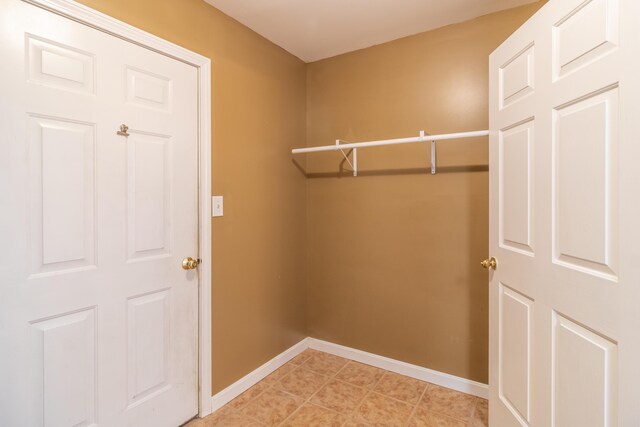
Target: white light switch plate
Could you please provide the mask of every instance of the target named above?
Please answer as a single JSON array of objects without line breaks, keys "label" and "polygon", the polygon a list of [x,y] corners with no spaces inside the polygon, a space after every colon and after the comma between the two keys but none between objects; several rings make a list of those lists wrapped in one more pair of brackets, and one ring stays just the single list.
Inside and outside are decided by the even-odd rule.
[{"label": "white light switch plate", "polygon": [[223,215],[223,196],[212,196],[212,217],[222,217]]}]

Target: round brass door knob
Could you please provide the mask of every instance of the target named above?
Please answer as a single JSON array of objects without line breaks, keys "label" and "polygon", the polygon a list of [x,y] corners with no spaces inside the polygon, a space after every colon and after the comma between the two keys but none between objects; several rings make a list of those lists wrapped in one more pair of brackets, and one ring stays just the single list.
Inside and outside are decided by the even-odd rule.
[{"label": "round brass door knob", "polygon": [[182,264],[182,268],[185,270],[189,270],[196,269],[198,265],[199,261],[190,257],[187,257],[183,259]]},{"label": "round brass door knob", "polygon": [[497,267],[497,260],[493,257],[491,257],[491,258],[483,260],[481,263],[481,266],[486,269],[490,269],[495,270]]}]

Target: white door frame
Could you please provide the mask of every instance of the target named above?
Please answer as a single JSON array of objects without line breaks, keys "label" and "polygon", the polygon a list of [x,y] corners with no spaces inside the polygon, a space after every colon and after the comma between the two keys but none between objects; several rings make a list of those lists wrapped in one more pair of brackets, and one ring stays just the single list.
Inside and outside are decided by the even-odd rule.
[{"label": "white door frame", "polygon": [[34,5],[124,40],[141,46],[196,67],[198,71],[198,109],[199,139],[198,143],[199,161],[199,256],[203,261],[199,267],[199,338],[198,342],[199,352],[199,415],[203,417],[211,413],[211,270],[211,171],[211,60],[200,55],[71,0],[22,0]]}]

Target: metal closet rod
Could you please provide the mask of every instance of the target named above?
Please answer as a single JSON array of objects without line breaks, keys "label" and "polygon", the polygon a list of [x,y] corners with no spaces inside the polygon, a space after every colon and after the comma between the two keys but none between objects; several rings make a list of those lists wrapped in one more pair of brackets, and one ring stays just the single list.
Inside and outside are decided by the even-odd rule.
[{"label": "metal closet rod", "polygon": [[437,135],[427,135],[422,132],[420,136],[416,137],[403,138],[351,143],[342,143],[338,140],[335,145],[291,149],[293,154],[312,153],[313,152],[332,151],[380,146],[401,144],[434,141],[454,139],[474,137],[489,136],[489,130],[482,130],[480,131],[463,132]]}]

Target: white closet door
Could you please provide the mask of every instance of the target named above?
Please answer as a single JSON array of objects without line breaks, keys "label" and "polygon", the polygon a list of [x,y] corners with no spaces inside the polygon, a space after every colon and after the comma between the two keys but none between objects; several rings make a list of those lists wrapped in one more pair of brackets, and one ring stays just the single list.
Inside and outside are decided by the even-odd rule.
[{"label": "white closet door", "polygon": [[[0,310],[0,426],[176,426],[197,414],[197,316],[198,272],[182,270],[183,257],[197,257],[198,230],[197,199],[197,70],[193,67],[17,0],[0,1],[0,56],[3,62],[0,83],[0,183],[1,187]],[[116,134],[122,124],[128,125],[129,137]]]},{"label": "white closet door", "polygon": [[640,95],[639,84],[640,66],[639,3],[635,0],[551,0],[490,56],[490,254],[498,259],[498,268],[490,274],[490,421],[492,426],[640,426],[639,318],[640,290],[640,167]]}]

